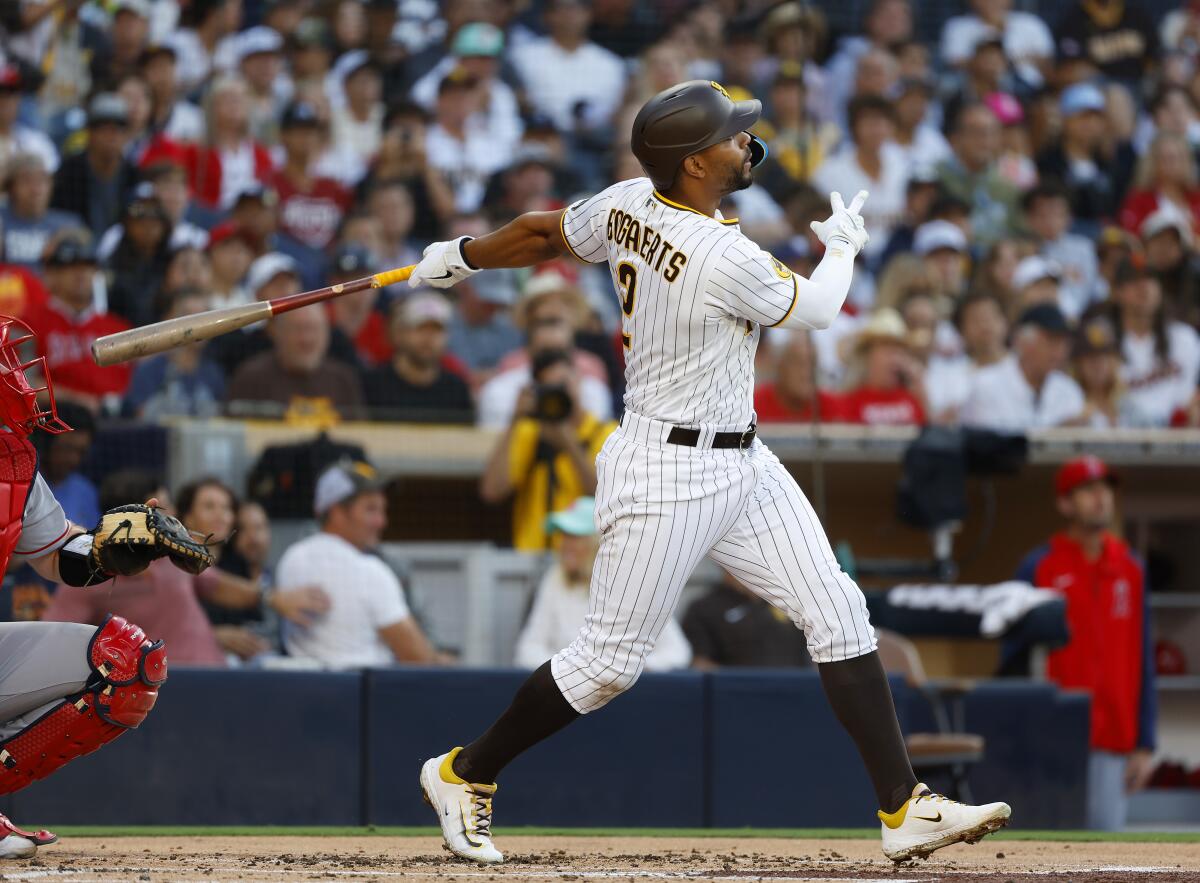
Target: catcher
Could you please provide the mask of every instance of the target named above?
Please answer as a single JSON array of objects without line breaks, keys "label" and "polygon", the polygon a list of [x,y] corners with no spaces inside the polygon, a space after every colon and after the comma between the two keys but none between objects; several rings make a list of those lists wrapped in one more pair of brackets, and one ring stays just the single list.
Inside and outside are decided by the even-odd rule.
[{"label": "catcher", "polygon": [[[168,676],[164,642],[149,640],[141,629],[119,617],[109,616],[99,628],[75,623],[0,622],[0,795],[14,792],[139,725],[154,706],[158,689]],[[165,555],[181,568],[198,574],[213,562],[207,547],[195,541],[178,521],[155,508],[157,500],[111,509],[91,532],[70,523],[37,469],[37,453],[27,437],[37,428],[56,434],[71,430],[56,414],[51,381],[43,358],[22,361],[19,350],[34,338],[30,328],[15,318],[0,315],[0,420],[7,431],[0,431],[0,573],[13,561],[29,563],[45,578],[75,586],[94,586],[115,576],[136,574]],[[25,832],[0,814],[0,858],[25,858],[58,838],[48,831]],[[32,386],[25,371],[36,367],[44,378],[41,386]]]}]

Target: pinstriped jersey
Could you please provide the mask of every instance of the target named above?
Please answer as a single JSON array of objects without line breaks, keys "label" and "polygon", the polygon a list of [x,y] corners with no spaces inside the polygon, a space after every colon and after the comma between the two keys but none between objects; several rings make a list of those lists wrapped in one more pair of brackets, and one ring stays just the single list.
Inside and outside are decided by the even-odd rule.
[{"label": "pinstriped jersey", "polygon": [[711,425],[719,430],[744,429],[753,419],[754,356],[763,326],[779,325],[792,313],[798,293],[796,280],[789,270],[742,234],[735,219],[713,218],[661,196],[646,177],[620,182],[565,209],[561,222],[564,241],[576,258],[589,263],[608,263],[621,308],[622,340],[625,348],[626,408],[647,417],[683,426]]}]

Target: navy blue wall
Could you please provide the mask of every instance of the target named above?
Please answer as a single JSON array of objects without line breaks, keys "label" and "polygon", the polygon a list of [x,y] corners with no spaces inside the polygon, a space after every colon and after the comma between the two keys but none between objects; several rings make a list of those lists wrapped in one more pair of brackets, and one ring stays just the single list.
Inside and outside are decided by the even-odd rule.
[{"label": "navy blue wall", "polygon": [[[24,824],[433,824],[421,800],[416,776],[423,760],[474,737],[504,709],[526,672],[394,669],[354,673],[231,672],[175,670],[144,726],[0,803],[0,809]],[[851,743],[829,710],[815,671],[646,675],[634,690],[516,761],[503,778],[496,806],[499,825],[736,827],[867,826],[875,823],[872,790]],[[1040,685],[999,683],[979,686],[967,699],[968,726],[988,739],[987,759],[971,776],[977,799],[1006,799],[1014,805],[1014,823],[1024,827],[1078,827],[1082,820],[1087,742],[1087,700]],[[900,721],[908,730],[928,727],[925,699],[893,680]]]}]

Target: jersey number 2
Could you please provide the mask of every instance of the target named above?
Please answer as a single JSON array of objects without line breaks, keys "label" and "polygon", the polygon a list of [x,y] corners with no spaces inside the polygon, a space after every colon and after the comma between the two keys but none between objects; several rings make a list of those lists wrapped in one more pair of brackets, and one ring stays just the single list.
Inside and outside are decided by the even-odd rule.
[{"label": "jersey number 2", "polygon": [[[616,274],[622,311],[625,317],[631,317],[633,313],[636,297],[637,269],[632,265],[622,261],[617,267]],[[622,342],[627,349],[630,345],[631,339],[629,333],[622,333]]]}]

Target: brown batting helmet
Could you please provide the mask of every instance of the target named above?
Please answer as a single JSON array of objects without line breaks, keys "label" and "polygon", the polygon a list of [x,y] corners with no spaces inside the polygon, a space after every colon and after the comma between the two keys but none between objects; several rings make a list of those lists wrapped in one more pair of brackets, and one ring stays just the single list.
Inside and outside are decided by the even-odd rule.
[{"label": "brown batting helmet", "polygon": [[[632,132],[632,150],[655,187],[661,190],[671,187],[683,159],[748,129],[756,123],[761,113],[761,103],[756,99],[735,102],[718,82],[704,80],[694,80],[675,85],[657,94],[642,107],[634,120]],[[751,135],[751,164],[756,167],[767,155],[766,144]]]}]

